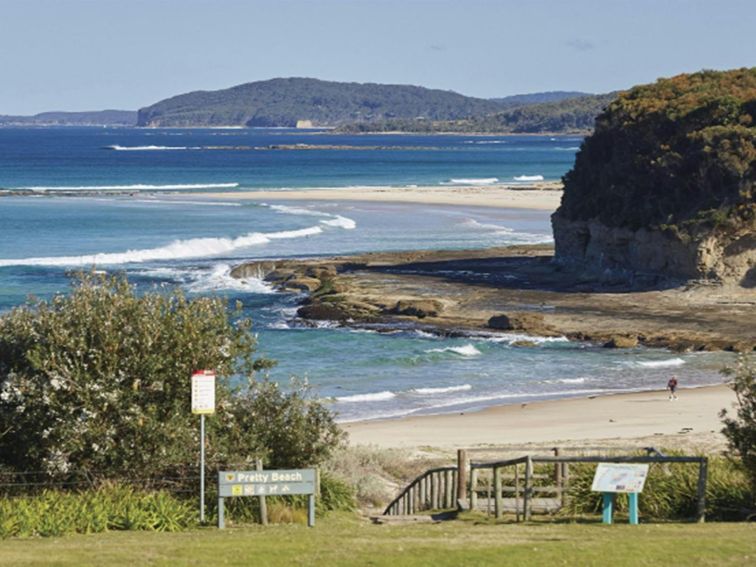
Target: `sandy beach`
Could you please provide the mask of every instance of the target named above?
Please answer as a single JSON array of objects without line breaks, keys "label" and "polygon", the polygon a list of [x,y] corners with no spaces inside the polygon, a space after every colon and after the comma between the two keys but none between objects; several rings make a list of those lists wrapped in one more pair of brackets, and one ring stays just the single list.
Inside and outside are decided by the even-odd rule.
[{"label": "sandy beach", "polygon": [[[587,288],[579,293],[561,293],[562,289],[520,289],[469,280],[459,282],[435,275],[434,270],[464,269],[471,273],[479,268],[489,273],[493,268],[485,262],[501,262],[502,251],[493,249],[486,251],[432,252],[373,254],[366,258],[311,260],[309,264],[338,264],[338,260],[350,260],[355,265],[340,277],[341,284],[361,302],[392,303],[394,297],[424,299],[432,288],[434,298],[444,301],[444,316],[424,320],[428,323],[445,326],[471,327],[477,321],[481,327],[491,313],[508,305],[545,304],[558,307],[546,318],[565,334],[632,332],[652,342],[660,331],[702,341],[723,336],[727,339],[743,336],[741,306],[726,306],[711,289],[703,296],[696,291],[651,290],[634,293],[592,293]],[[600,442],[602,446],[622,444],[697,447],[719,450],[724,448],[719,410],[731,407],[735,396],[724,385],[683,390],[678,401],[669,402],[666,391],[650,391],[499,406],[475,412],[344,423],[352,444],[414,449],[431,448],[445,452],[455,448],[513,445],[582,444]],[[213,198],[260,201],[354,201],[550,210],[558,208],[562,193],[554,184],[514,189],[506,186],[365,187],[287,191],[253,191],[210,194]],[[382,265],[412,268],[412,274],[400,275],[392,268],[393,287],[387,284]],[[536,256],[529,280],[548,278]],[[698,337],[701,317],[708,322],[713,337]],[[688,314],[695,309],[695,326],[690,328]],[[475,265],[457,266],[454,262],[465,262],[463,256]],[[457,305],[449,297],[466,297]],[[556,274],[557,279],[564,284],[565,274]],[[305,262],[293,271],[310,266]]]},{"label": "sandy beach", "polygon": [[430,447],[446,449],[492,445],[512,445],[596,441],[612,444],[642,438],[652,444],[657,440],[668,445],[671,439],[675,441],[675,446],[704,444],[724,447],[724,439],[719,432],[722,427],[718,412],[724,408],[731,408],[736,397],[726,385],[715,386],[680,390],[678,401],[669,401],[666,391],[651,391],[586,398],[577,398],[493,407],[478,412],[411,417],[400,419],[350,423],[344,424],[352,444],[368,444],[383,447],[402,447],[409,448]]},{"label": "sandy beach", "polygon": [[197,194],[197,196],[232,200],[275,201],[349,201],[405,203],[525,209],[554,210],[559,206],[562,194],[560,183],[545,182],[527,186],[490,185],[484,186],[429,186],[407,187],[376,187],[366,186],[360,187],[275,191],[249,191]]}]

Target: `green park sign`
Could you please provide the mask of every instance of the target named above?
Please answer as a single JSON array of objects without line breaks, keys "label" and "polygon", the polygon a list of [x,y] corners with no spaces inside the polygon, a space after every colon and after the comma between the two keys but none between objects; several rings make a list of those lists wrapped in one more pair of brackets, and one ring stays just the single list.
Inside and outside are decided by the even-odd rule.
[{"label": "green park sign", "polygon": [[224,499],[230,497],[254,497],[304,495],[309,495],[308,502],[308,524],[311,528],[314,524],[314,515],[315,507],[314,498],[317,488],[317,469],[293,469],[289,470],[261,470],[239,471],[218,471],[218,528],[224,528]]}]

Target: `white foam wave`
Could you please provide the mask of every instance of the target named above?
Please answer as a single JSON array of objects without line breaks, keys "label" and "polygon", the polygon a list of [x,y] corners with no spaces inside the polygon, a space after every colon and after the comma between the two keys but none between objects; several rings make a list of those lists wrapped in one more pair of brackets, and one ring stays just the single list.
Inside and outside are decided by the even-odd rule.
[{"label": "white foam wave", "polygon": [[466,345],[457,347],[450,347],[430,349],[425,352],[431,353],[434,352],[443,353],[447,352],[456,354],[462,356],[466,357],[470,357],[477,356],[483,354],[475,346],[471,344]]},{"label": "white foam wave", "polygon": [[567,378],[552,380],[548,380],[545,382],[550,383],[573,384],[582,384],[586,382],[586,378],[583,377],[579,378]]},{"label": "white foam wave", "polygon": [[553,148],[554,150],[563,151],[576,151],[580,149],[580,147],[578,146],[570,146],[568,147],[557,147]]},{"label": "white foam wave", "polygon": [[470,144],[483,144],[481,145],[490,144],[507,144],[508,142],[504,140],[468,140],[463,142],[463,143]]},{"label": "white foam wave", "polygon": [[339,215],[338,214],[335,218],[327,220],[320,221],[323,225],[345,229],[349,230],[357,228],[356,222],[352,219]]},{"label": "white foam wave", "polygon": [[679,358],[668,359],[655,361],[641,361],[637,362],[637,365],[642,367],[649,368],[654,368],[677,367],[682,365],[686,363],[683,359]]},{"label": "white foam wave", "polygon": [[271,205],[263,204],[273,210],[284,214],[288,214],[306,216],[324,217],[328,220],[321,220],[320,223],[327,226],[350,230],[356,228],[357,224],[353,219],[339,215],[335,215],[330,213],[298,207],[283,205]]},{"label": "white foam wave", "polygon": [[20,187],[16,189],[36,191],[140,191],[145,190],[147,191],[197,189],[222,189],[235,188],[239,187],[239,183],[202,183],[198,184],[164,184],[160,185],[150,184],[110,185],[76,186],[36,186]]},{"label": "white foam wave", "polygon": [[335,398],[337,402],[346,402],[350,403],[361,402],[365,402],[382,401],[392,399],[396,397],[396,394],[390,391],[382,391],[382,392],[363,394],[358,394],[354,395],[337,397]]},{"label": "white foam wave", "polygon": [[262,205],[267,207],[274,211],[286,214],[322,217],[330,217],[330,214],[315,210],[298,207],[283,205],[268,205],[264,203]]},{"label": "white foam wave", "polygon": [[536,181],[544,181],[544,176],[542,175],[522,175],[518,176],[514,176],[513,179],[516,181],[523,181],[527,182]]},{"label": "white foam wave", "polygon": [[462,224],[469,227],[476,229],[483,230],[494,230],[496,233],[507,234],[514,232],[511,228],[490,223],[483,223],[478,221],[474,219],[466,219]]},{"label": "white foam wave", "polygon": [[494,184],[499,182],[499,179],[495,177],[491,177],[487,178],[451,178],[446,184],[475,185],[489,185]]},{"label": "white foam wave", "polygon": [[511,344],[520,341],[532,342],[537,344],[557,342],[570,342],[565,336],[551,337],[546,337],[514,333],[502,333],[500,334],[485,335],[480,337],[477,336],[474,338],[496,343],[506,343]]},{"label": "white foam wave", "polygon": [[241,207],[242,203],[238,203],[215,201],[201,201],[179,200],[142,199],[133,199],[128,202],[133,202],[153,204],[171,204],[186,205],[209,206],[236,207]]},{"label": "white foam wave", "polygon": [[12,266],[19,265],[32,266],[43,265],[66,266],[111,265],[153,261],[208,257],[229,253],[239,249],[267,243],[271,240],[296,238],[314,235],[323,232],[319,225],[305,229],[267,233],[252,232],[236,238],[200,238],[184,240],[177,240],[167,245],[154,248],[111,253],[100,253],[91,255],[10,259],[0,259],[0,266]]},{"label": "white foam wave", "polygon": [[137,146],[132,146],[110,145],[105,148],[116,151],[165,151],[190,150],[197,150],[202,148],[200,147],[178,146],[159,146],[155,145]]},{"label": "white foam wave", "polygon": [[472,390],[472,386],[468,384],[457,386],[444,387],[432,388],[416,388],[411,390],[412,393],[424,395],[430,395],[447,393]]},{"label": "white foam wave", "polygon": [[188,291],[196,293],[227,290],[231,290],[262,294],[270,294],[276,292],[261,279],[248,277],[242,278],[236,278],[231,276],[231,266],[228,264],[217,264],[210,271],[195,275],[196,279],[192,282],[185,286]]}]

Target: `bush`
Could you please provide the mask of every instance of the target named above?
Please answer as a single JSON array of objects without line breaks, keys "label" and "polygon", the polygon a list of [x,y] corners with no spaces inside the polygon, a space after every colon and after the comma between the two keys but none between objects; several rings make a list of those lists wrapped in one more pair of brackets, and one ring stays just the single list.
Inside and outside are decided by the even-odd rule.
[{"label": "bush", "polygon": [[0,499],[0,537],[33,536],[58,536],[73,533],[97,533],[110,530],[141,530],[174,532],[195,526],[197,514],[194,505],[163,492],[137,491],[125,486],[110,485],[81,492],[65,492],[48,490],[34,496]]},{"label": "bush", "polygon": [[137,293],[123,276],[80,274],[72,294],[19,307],[0,318],[0,466],[11,471],[42,471],[57,476],[78,470],[88,471],[94,479],[140,479],[196,474],[199,429],[190,409],[190,375],[195,369],[212,368],[217,373],[216,415],[208,420],[207,466],[212,469],[229,465],[247,466],[260,456],[266,456],[271,467],[317,466],[343,438],[325,404],[312,398],[305,384],[296,384],[286,393],[267,380],[255,382],[252,373],[271,366],[269,361],[254,359],[255,340],[250,331],[251,321],[230,314],[224,301],[218,298],[187,299],[181,291]]},{"label": "bush", "polygon": [[[689,519],[695,517],[697,510],[697,492],[698,466],[691,464],[651,464],[643,492],[639,498],[639,511],[643,517],[655,520]],[[706,497],[707,504],[706,511],[707,518],[717,520],[742,519],[741,512],[749,498],[749,488],[746,476],[741,466],[723,457],[710,457],[709,461]],[[602,505],[602,494],[590,491],[596,466],[589,464],[571,464],[570,469],[570,482],[568,504],[563,513],[570,516],[601,513]],[[616,500],[616,511],[627,512],[627,495],[619,494]]]},{"label": "bush", "polygon": [[727,437],[731,451],[740,458],[749,478],[751,486],[752,504],[756,501],[756,359],[742,355],[735,366],[723,370],[724,374],[730,377],[729,385],[736,394],[735,416],[731,416],[724,408],[720,414],[723,419],[724,425],[723,433]]}]

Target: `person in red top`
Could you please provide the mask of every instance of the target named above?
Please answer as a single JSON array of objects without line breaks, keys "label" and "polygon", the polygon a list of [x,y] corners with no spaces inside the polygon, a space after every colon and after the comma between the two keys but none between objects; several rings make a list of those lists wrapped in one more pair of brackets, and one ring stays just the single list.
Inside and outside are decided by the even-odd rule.
[{"label": "person in red top", "polygon": [[678,382],[677,377],[673,375],[669,380],[667,384],[667,389],[670,391],[669,398],[670,401],[679,399],[676,394],[676,390],[678,386]]}]

